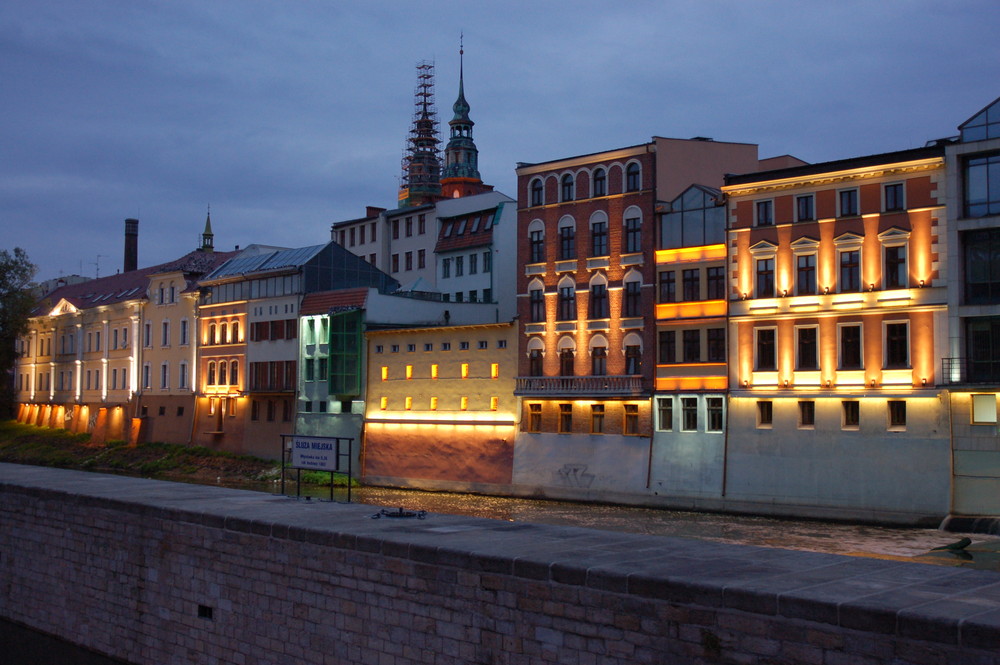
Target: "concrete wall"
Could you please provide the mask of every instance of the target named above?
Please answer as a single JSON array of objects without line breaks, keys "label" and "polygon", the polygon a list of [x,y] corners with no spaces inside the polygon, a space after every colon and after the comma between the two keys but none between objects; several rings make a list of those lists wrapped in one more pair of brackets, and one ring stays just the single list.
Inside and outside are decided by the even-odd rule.
[{"label": "concrete wall", "polygon": [[393,664],[666,663],[893,663],[916,665],[1000,662],[1000,600],[995,591],[997,575],[948,567],[708,543],[690,540],[435,515],[422,520],[372,519],[372,506],[296,501],[267,494],[50,469],[0,464],[0,617],[136,664],[389,663]]},{"label": "concrete wall", "polygon": [[[974,423],[972,408],[973,393],[953,392],[950,396],[954,450],[952,515],[972,516],[997,514],[997,501],[1000,496],[1000,429],[996,423]],[[984,392],[975,394],[995,403],[996,394]],[[995,405],[992,413],[996,420]]]}]

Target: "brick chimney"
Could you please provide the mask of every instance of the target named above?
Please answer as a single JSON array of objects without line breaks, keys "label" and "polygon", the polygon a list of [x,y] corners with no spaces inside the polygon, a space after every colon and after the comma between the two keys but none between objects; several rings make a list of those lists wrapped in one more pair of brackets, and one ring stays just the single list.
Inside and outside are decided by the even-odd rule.
[{"label": "brick chimney", "polygon": [[138,229],[139,219],[129,218],[125,220],[125,236],[124,255],[123,272],[128,272],[137,270],[138,266]]}]

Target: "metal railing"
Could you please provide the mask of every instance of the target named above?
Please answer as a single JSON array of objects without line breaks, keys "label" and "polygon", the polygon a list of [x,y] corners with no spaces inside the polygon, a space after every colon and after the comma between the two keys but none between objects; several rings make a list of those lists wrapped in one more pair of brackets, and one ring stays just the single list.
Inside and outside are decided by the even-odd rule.
[{"label": "metal railing", "polygon": [[639,396],[643,394],[642,377],[638,375],[611,375],[607,376],[570,376],[548,377],[516,377],[515,394],[541,396],[572,395],[596,395]]},{"label": "metal railing", "polygon": [[953,357],[949,358],[942,358],[942,383],[947,384],[1000,384],[1000,360],[987,359],[987,360],[972,359],[964,357]]}]

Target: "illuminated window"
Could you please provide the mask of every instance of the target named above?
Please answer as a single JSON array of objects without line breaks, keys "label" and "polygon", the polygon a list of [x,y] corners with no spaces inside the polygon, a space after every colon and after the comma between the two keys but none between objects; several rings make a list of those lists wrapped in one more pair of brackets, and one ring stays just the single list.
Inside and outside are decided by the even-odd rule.
[{"label": "illuminated window", "polygon": [[532,432],[541,432],[541,420],[542,416],[540,403],[530,403],[528,406],[529,410],[529,414],[527,431]]},{"label": "illuminated window", "polygon": [[997,399],[996,394],[973,394],[971,397],[971,420],[972,424],[985,424],[994,425],[998,422],[997,409]]},{"label": "illuminated window", "polygon": [[755,330],[756,339],[755,342],[755,366],[758,371],[772,371],[776,370],[776,328],[759,328]]},{"label": "illuminated window", "polygon": [[769,400],[762,400],[757,402],[757,428],[771,428],[773,421],[773,403]]},{"label": "illuminated window", "polygon": [[386,410],[388,405],[388,398],[386,397],[381,397],[380,400],[380,409],[382,410]]},{"label": "illuminated window", "polygon": [[908,324],[905,322],[885,323],[885,368],[909,368],[909,361]]},{"label": "illuminated window", "polygon": [[572,403],[559,403],[559,433],[571,433],[573,428],[572,417]]},{"label": "illuminated window", "polygon": [[431,379],[437,379],[438,377],[438,364],[432,364],[430,367],[430,375]]},{"label": "illuminated window", "polygon": [[889,212],[905,210],[904,190],[903,183],[890,183],[883,186],[884,204],[884,211]]},{"label": "illuminated window", "polygon": [[411,365],[406,365],[405,368],[405,377],[407,380],[412,379],[413,370],[413,366]]},{"label": "illuminated window", "polygon": [[799,428],[813,428],[815,424],[815,402],[811,400],[798,401],[799,413]]},{"label": "illuminated window", "polygon": [[213,360],[208,363],[207,380],[207,385],[211,386],[216,384],[216,364]]},{"label": "illuminated window", "polygon": [[490,410],[494,411],[498,410],[499,402],[499,396],[492,396],[490,399]]},{"label": "illuminated window", "polygon": [[227,400],[228,410],[228,415],[235,418],[237,409],[237,399],[234,397],[232,397]]},{"label": "illuminated window", "polygon": [[209,415],[214,415],[216,412],[216,406],[217,398],[213,397],[209,397]]},{"label": "illuminated window", "polygon": [[625,404],[624,409],[623,434],[635,436],[639,434],[639,408],[637,404]]},{"label": "illuminated window", "polygon": [[694,397],[681,397],[681,427],[682,431],[697,431],[698,427],[698,399]]},{"label": "illuminated window", "polygon": [[659,302],[664,303],[671,303],[676,301],[676,292],[675,275],[674,271],[663,271],[659,273]]},{"label": "illuminated window", "polygon": [[468,409],[468,396],[464,396],[460,398],[460,409],[464,411]]},{"label": "illuminated window", "polygon": [[711,432],[719,432],[723,431],[723,399],[720,397],[706,397],[706,431]]},{"label": "illuminated window", "polygon": [[237,360],[231,360],[230,363],[230,376],[229,385],[239,385],[239,365]]},{"label": "illuminated window", "polygon": [[404,406],[405,410],[411,410],[412,408],[412,397],[407,395],[404,399]]},{"label": "illuminated window", "polygon": [[469,378],[469,364],[463,362],[460,367],[460,375],[463,380]]},{"label": "illuminated window", "polygon": [[438,398],[436,397],[431,397],[430,400],[430,407],[429,407],[431,411],[437,410],[438,404]]},{"label": "illuminated window", "polygon": [[757,226],[770,226],[774,224],[773,207],[773,200],[760,200],[755,203],[755,222]]},{"label": "illuminated window", "polygon": [[599,168],[594,171],[593,177],[592,196],[595,197],[599,197],[606,196],[607,190],[606,183],[607,181],[606,172],[603,168]]},{"label": "illuminated window", "polygon": [[860,421],[860,404],[858,400],[844,400],[842,403],[842,429],[858,429]]},{"label": "illuminated window", "polygon": [[604,431],[604,422],[605,408],[603,404],[593,404],[591,407],[591,434],[602,434]]},{"label": "illuminated window", "polygon": [[887,403],[888,419],[888,425],[890,430],[904,430],[906,426],[906,402],[902,400],[889,400]]},{"label": "illuminated window", "polygon": [[796,222],[809,221],[815,220],[814,197],[811,193],[807,195],[801,195],[796,197]]},{"label": "illuminated window", "polygon": [[381,380],[383,381],[387,381],[388,379],[388,367],[386,366],[382,366],[381,369]]},{"label": "illuminated window", "polygon": [[673,398],[667,397],[659,397],[657,400],[657,426],[659,431],[673,431]]},{"label": "illuminated window", "polygon": [[494,362],[491,366],[491,379],[499,379],[499,364]]},{"label": "illuminated window", "polygon": [[641,176],[639,164],[635,162],[631,162],[626,169],[626,191],[631,192],[639,191],[641,183],[640,175]]},{"label": "illuminated window", "polygon": [[797,369],[802,370],[814,370],[818,369],[818,328],[814,326],[808,327],[796,327],[796,333]]},{"label": "illuminated window", "polygon": [[842,324],[838,326],[840,339],[839,344],[839,361],[838,365],[840,369],[862,369],[863,364],[862,345],[862,335],[861,324]]},{"label": "illuminated window", "polygon": [[843,217],[850,216],[857,216],[859,212],[858,205],[858,191],[855,187],[854,189],[839,190],[838,197],[839,216]]}]

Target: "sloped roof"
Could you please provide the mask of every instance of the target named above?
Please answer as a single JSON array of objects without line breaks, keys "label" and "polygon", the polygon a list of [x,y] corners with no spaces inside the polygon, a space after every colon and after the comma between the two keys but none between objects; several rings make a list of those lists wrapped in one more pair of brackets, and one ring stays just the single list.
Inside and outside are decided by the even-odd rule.
[{"label": "sloped roof", "polygon": [[493,223],[498,212],[497,206],[486,209],[449,218],[442,218],[438,239],[435,248],[435,252],[442,252],[488,245],[492,243],[492,235]]},{"label": "sloped roof", "polygon": [[300,307],[300,315],[306,315],[325,314],[334,308],[351,307],[363,308],[366,303],[369,288],[353,288],[351,289],[343,289],[306,294],[303,298]]},{"label": "sloped roof", "polygon": [[225,278],[300,267],[314,257],[328,245],[324,244],[298,248],[280,250],[247,256],[239,255],[220,266],[205,277],[202,281],[212,281]]},{"label": "sloped roof", "polygon": [[[207,252],[195,250],[177,259],[166,263],[117,274],[80,283],[63,286],[51,292],[37,304],[31,315],[36,316],[48,313],[50,307],[61,300],[65,300],[80,309],[102,306],[145,297],[151,275],[180,271],[188,275],[197,276],[209,271],[221,263],[235,256],[237,252]],[[184,290],[193,284],[193,280],[187,280]]]}]

